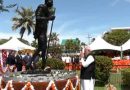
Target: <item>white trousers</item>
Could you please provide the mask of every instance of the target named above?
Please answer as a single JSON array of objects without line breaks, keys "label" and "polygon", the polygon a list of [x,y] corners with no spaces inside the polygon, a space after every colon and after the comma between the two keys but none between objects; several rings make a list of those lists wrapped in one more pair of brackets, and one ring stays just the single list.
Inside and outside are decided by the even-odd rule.
[{"label": "white trousers", "polygon": [[96,79],[89,79],[91,80],[85,79],[81,79],[81,90],[94,90],[95,80]]}]

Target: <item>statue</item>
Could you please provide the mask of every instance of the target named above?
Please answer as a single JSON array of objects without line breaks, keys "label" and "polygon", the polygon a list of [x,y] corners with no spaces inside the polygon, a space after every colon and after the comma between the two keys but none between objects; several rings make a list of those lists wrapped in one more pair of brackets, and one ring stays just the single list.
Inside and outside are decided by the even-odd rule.
[{"label": "statue", "polygon": [[55,10],[55,8],[53,6],[53,0],[45,0],[45,4],[40,4],[37,8],[35,13],[36,17],[36,22],[34,34],[34,38],[38,40],[38,47],[34,53],[32,59],[32,61],[36,58],[40,51],[43,53],[41,53],[42,61],[42,69],[44,69],[46,64],[47,50],[47,31],[48,23],[49,21],[53,21],[55,18],[55,14],[54,16]]}]

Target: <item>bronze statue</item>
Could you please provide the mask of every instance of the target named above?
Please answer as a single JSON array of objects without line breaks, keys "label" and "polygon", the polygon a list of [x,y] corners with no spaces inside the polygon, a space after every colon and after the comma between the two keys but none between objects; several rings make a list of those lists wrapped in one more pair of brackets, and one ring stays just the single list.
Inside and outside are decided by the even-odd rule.
[{"label": "bronze statue", "polygon": [[47,50],[47,33],[48,23],[49,21],[53,21],[55,18],[55,14],[54,16],[55,10],[55,8],[53,6],[53,0],[45,0],[45,4],[40,4],[37,8],[35,13],[36,17],[36,22],[34,34],[34,38],[37,39],[38,39],[38,47],[34,54],[32,58],[32,62],[34,60],[41,50],[42,54],[41,53],[42,60],[42,67],[44,70],[46,63],[46,58],[47,54],[46,56],[47,52],[46,54]]}]

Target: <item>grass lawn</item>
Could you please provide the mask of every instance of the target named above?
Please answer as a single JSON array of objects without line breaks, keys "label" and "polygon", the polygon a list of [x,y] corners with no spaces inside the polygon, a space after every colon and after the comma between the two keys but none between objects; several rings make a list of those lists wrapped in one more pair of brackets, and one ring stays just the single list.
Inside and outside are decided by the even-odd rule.
[{"label": "grass lawn", "polygon": [[[95,86],[95,90],[105,90],[105,87]],[[80,75],[80,70],[77,70],[76,72],[79,77]]]},{"label": "grass lawn", "polygon": [[105,90],[105,87],[99,87],[95,86],[95,90]]},{"label": "grass lawn", "polygon": [[[110,78],[110,84],[114,85],[117,89],[118,90],[130,90],[130,88],[125,87],[120,84],[122,83],[121,80],[122,82],[121,77],[121,73],[120,72],[118,73],[111,73]],[[99,86],[95,86],[95,90],[106,90],[105,86],[103,87]],[[80,71],[76,71],[79,77],[80,74]]]},{"label": "grass lawn", "polygon": [[[130,87],[124,86],[122,84],[122,76],[120,72],[116,73],[111,73],[110,76],[110,84],[114,85],[117,89],[118,90],[130,90]],[[95,90],[106,90],[106,88],[105,87],[95,86]]]}]

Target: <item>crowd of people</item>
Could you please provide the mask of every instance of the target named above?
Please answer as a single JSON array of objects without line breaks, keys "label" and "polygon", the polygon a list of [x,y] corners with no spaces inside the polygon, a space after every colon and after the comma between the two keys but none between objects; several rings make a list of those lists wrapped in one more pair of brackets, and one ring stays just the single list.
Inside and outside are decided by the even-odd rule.
[{"label": "crowd of people", "polygon": [[[77,70],[79,66],[80,62],[81,57],[80,59],[79,55],[64,55],[61,57],[62,61],[66,64],[66,68],[67,67],[71,66],[69,65],[72,64],[72,70]],[[70,70],[69,67],[68,70]]]},{"label": "crowd of people", "polygon": [[25,66],[26,69],[33,69],[33,66],[31,65],[32,63],[32,55],[30,53],[26,53],[24,56],[21,51],[16,52],[14,51],[10,51],[6,60],[6,66],[15,66],[17,69],[17,71],[22,71],[22,67]]},{"label": "crowd of people", "polygon": [[[22,66],[26,66],[25,67],[28,71],[30,69],[32,70],[37,67],[35,65],[36,64],[39,59],[40,55],[39,55],[35,58],[36,59],[32,61],[32,54],[28,53],[28,52],[24,54],[20,51],[16,52],[17,51],[10,51],[8,54],[6,61],[6,65],[4,66],[16,66],[17,70],[18,71],[22,71]],[[77,70],[79,66],[81,58],[80,59],[79,55],[72,55],[74,56],[70,55],[72,56],[66,55],[65,57],[65,55],[61,57],[62,60],[66,65],[68,68],[71,62],[72,66],[72,70]],[[33,65],[31,64],[35,64]]]}]

